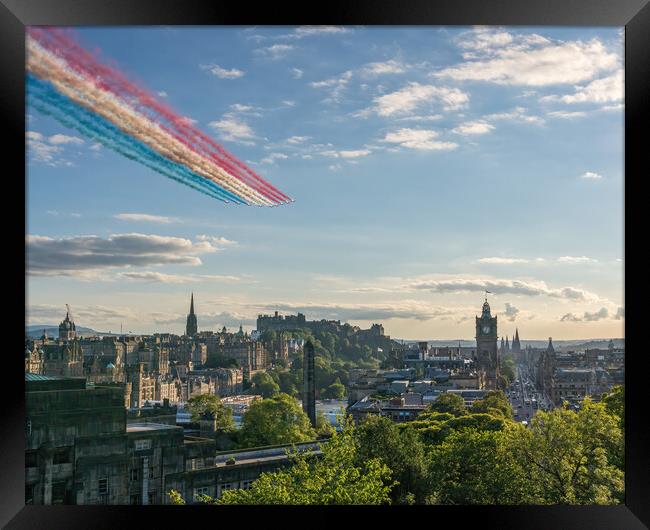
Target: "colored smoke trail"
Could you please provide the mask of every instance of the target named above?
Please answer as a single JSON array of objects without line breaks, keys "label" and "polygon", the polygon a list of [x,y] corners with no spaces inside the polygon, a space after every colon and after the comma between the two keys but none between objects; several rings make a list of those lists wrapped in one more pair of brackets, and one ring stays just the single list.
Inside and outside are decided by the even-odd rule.
[{"label": "colored smoke trail", "polygon": [[193,149],[200,150],[222,165],[235,176],[251,184],[251,176],[254,181],[252,185],[258,190],[268,192],[269,196],[274,197],[281,202],[292,201],[288,197],[266,182],[201,131],[191,125],[187,119],[179,116],[149,93],[127,80],[119,71],[97,62],[92,55],[78,45],[63,29],[51,28],[47,29],[29,28],[30,35],[48,48],[56,48],[61,57],[65,59],[70,67],[82,75],[89,74],[101,87],[118,95],[124,99],[131,101],[135,100],[140,104],[138,108],[145,114],[160,122],[165,121],[180,134],[190,139]]},{"label": "colored smoke trail", "polygon": [[108,121],[74,104],[68,99],[54,90],[48,83],[28,74],[27,87],[28,102],[41,112],[51,116],[65,125],[98,142],[132,160],[136,160],[148,167],[170,178],[217,199],[241,204],[245,204],[242,199],[220,188],[213,183],[190,171],[185,167],[168,160],[144,144],[125,134]]},{"label": "colored smoke trail", "polygon": [[[244,204],[273,206],[293,201],[263,179],[184,118],[160,103],[149,93],[129,81],[117,70],[100,63],[63,31],[52,28],[28,28],[28,53],[27,68],[31,78],[28,83],[33,94],[31,101],[38,102],[38,108],[110,148],[192,188],[224,201]],[[65,112],[56,112],[56,105],[61,105]]]}]

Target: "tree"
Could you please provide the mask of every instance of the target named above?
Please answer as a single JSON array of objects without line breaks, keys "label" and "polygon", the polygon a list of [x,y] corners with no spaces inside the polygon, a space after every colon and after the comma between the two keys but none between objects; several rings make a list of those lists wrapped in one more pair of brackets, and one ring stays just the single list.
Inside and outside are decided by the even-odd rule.
[{"label": "tree", "polygon": [[216,420],[216,430],[223,432],[230,432],[235,430],[235,424],[232,415],[232,410],[224,405],[217,395],[203,394],[189,399],[187,403],[187,409],[191,412],[193,421],[206,420]]},{"label": "tree", "polygon": [[579,413],[565,408],[557,408],[550,412],[538,412],[530,422],[530,429],[522,429],[513,436],[510,444],[523,465],[531,469],[536,488],[542,498],[542,502],[552,504],[613,504],[622,502],[624,488],[622,466],[623,436],[616,417],[608,413],[603,403],[595,404],[586,398]]},{"label": "tree", "polygon": [[[431,454],[431,479],[434,486],[432,495],[428,499],[429,503],[444,504],[518,504],[534,502],[533,491],[530,487],[527,470],[519,464],[512,455],[508,445],[508,438],[503,431],[485,431],[469,428],[465,428],[451,433],[440,445],[433,447]],[[515,429],[520,426],[511,424]]]},{"label": "tree", "polygon": [[256,372],[251,379],[253,392],[259,393],[262,397],[267,398],[272,396],[280,392],[280,387],[271,375],[265,372]]},{"label": "tree", "polygon": [[497,391],[490,391],[481,399],[474,402],[472,406],[471,411],[475,413],[489,413],[495,415],[501,415],[506,418],[511,419],[513,418],[513,413],[511,404],[505,394],[501,390]]},{"label": "tree", "polygon": [[395,485],[391,492],[392,502],[400,504],[423,503],[427,495],[429,488],[427,459],[424,446],[415,430],[408,427],[400,431],[396,424],[386,418],[374,416],[369,418],[355,429],[355,435],[359,443],[358,458],[360,462],[375,458],[386,464],[391,471],[391,479],[395,481]]},{"label": "tree", "polygon": [[445,412],[450,413],[456,416],[464,415],[466,412],[464,401],[462,397],[453,393],[446,392],[442,394],[429,406],[429,410],[435,412]]},{"label": "tree", "polygon": [[335,427],[329,422],[323,412],[318,411],[316,415],[316,430],[318,438],[328,438],[332,436],[336,431]]},{"label": "tree", "polygon": [[507,386],[516,378],[515,365],[514,361],[511,357],[507,357],[502,360],[500,368],[500,374],[504,377],[505,381],[505,386]]},{"label": "tree", "polygon": [[331,399],[340,399],[344,397],[346,390],[339,377],[337,377],[333,383],[329,385],[323,394],[323,397]]},{"label": "tree", "polygon": [[303,454],[292,455],[293,464],[287,469],[263,474],[254,482],[249,490],[227,490],[216,504],[250,504],[261,505],[274,504],[297,505],[311,505],[390,504],[389,492],[391,488],[390,471],[387,466],[375,458],[360,463],[357,457],[358,445],[351,426],[345,426],[342,432],[336,434],[327,442],[321,444],[322,456]]},{"label": "tree", "polygon": [[312,440],[316,438],[316,434],[310,423],[309,419],[295,399],[286,394],[279,393],[271,397],[253,402],[243,417],[241,429],[239,433],[242,447],[253,447],[257,446],[287,444]]},{"label": "tree", "polygon": [[625,423],[625,411],[624,390],[624,386],[619,385],[612,388],[609,393],[604,396],[602,400],[608,412],[619,418],[621,429],[624,429]]}]

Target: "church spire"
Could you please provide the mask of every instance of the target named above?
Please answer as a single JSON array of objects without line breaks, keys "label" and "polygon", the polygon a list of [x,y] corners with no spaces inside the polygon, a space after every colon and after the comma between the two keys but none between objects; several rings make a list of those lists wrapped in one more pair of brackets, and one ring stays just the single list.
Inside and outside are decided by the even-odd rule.
[{"label": "church spire", "polygon": [[190,312],[187,317],[186,330],[186,335],[190,337],[196,335],[198,331],[198,327],[197,320],[194,310],[193,292],[192,291],[191,298]]}]

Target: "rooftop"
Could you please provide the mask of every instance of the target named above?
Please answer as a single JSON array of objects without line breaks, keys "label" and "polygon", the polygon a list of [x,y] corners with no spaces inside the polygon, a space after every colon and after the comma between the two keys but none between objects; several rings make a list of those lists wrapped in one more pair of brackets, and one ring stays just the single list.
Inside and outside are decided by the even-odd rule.
[{"label": "rooftop", "polygon": [[132,423],[127,425],[126,429],[127,433],[132,432],[148,432],[160,430],[176,430],[181,428],[174,425],[161,424],[157,423]]}]

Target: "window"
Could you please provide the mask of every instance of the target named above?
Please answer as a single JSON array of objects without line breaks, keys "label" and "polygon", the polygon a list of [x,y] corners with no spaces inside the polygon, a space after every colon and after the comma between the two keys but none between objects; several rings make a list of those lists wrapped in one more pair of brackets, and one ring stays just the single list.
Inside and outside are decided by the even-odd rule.
[{"label": "window", "polygon": [[150,479],[154,478],[154,468],[152,465],[149,469],[149,477]]},{"label": "window", "polygon": [[198,501],[200,496],[203,495],[209,495],[209,487],[197,487],[199,488],[194,488],[194,501]]},{"label": "window", "polygon": [[152,444],[151,440],[136,440],[135,443],[135,450],[137,451],[150,449]]},{"label": "window", "polygon": [[25,456],[25,467],[28,468],[37,467],[38,463],[38,452],[36,451],[26,451]]},{"label": "window", "polygon": [[242,489],[247,490],[251,489],[252,485],[254,481],[252,480],[247,480],[242,482]]},{"label": "window", "polygon": [[130,504],[133,505],[139,505],[141,504],[140,500],[140,496],[139,494],[135,494],[130,496]]},{"label": "window", "polygon": [[25,490],[25,503],[26,505],[30,505],[34,504],[34,485],[27,485],[26,483]]},{"label": "window", "polygon": [[60,464],[71,463],[71,447],[62,447],[60,448],[56,448],[53,455],[53,464]]},{"label": "window", "polygon": [[133,481],[137,481],[139,476],[138,469],[131,469],[130,472],[130,480]]},{"label": "window", "polygon": [[64,481],[52,482],[52,493],[51,504],[66,504],[66,482]]},{"label": "window", "polygon": [[104,495],[108,494],[108,479],[109,478],[105,477],[104,478],[100,478],[98,481],[98,491],[99,495]]},{"label": "window", "polygon": [[148,503],[151,505],[157,504],[156,493],[156,491],[150,491],[148,494]]}]

